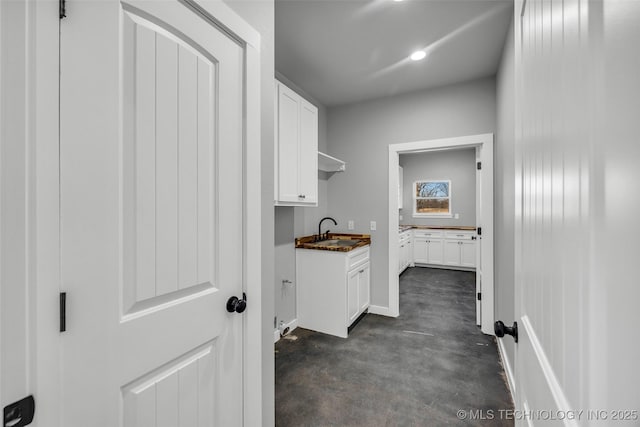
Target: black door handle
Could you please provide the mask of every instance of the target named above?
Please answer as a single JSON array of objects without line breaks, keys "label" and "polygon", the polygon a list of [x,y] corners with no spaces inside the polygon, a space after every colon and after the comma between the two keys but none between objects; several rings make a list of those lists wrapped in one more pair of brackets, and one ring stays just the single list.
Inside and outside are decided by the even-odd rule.
[{"label": "black door handle", "polygon": [[513,326],[509,327],[504,325],[502,321],[499,320],[495,322],[494,327],[495,335],[499,337],[504,337],[505,334],[513,336],[515,342],[518,343],[518,329],[517,322],[514,321]]},{"label": "black door handle", "polygon": [[241,313],[245,311],[247,306],[246,297],[246,293],[243,293],[243,298],[241,299],[235,296],[230,297],[227,302],[226,307],[227,311],[231,313],[234,312]]}]

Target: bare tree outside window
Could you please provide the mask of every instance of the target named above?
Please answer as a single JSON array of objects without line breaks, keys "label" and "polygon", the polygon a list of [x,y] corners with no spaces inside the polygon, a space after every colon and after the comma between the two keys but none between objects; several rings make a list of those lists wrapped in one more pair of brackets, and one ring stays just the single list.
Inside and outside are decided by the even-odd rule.
[{"label": "bare tree outside window", "polygon": [[414,182],[415,191],[414,196],[414,216],[437,216],[450,215],[450,181],[446,180],[426,180]]}]

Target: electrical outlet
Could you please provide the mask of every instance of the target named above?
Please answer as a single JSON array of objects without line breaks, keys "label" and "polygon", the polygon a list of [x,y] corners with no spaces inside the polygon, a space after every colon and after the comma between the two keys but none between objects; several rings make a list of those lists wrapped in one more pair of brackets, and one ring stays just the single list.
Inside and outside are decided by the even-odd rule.
[{"label": "electrical outlet", "polygon": [[348,223],[348,230],[354,230],[354,222],[353,220],[349,220]]},{"label": "electrical outlet", "polygon": [[457,213],[455,213],[454,216],[455,219],[459,219],[459,214]]},{"label": "electrical outlet", "polygon": [[370,224],[370,229],[371,231],[375,231],[377,227],[376,221],[371,221]]},{"label": "electrical outlet", "polygon": [[403,216],[401,215],[399,215],[399,220],[402,221],[403,220]]}]

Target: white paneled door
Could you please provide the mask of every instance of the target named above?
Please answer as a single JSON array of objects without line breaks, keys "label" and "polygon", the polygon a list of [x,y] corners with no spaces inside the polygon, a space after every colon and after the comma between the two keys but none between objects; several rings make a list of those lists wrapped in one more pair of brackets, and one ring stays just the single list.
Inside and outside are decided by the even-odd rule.
[{"label": "white paneled door", "polygon": [[68,2],[67,11],[72,17],[61,22],[61,124],[60,151],[61,217],[61,287],[67,294],[67,331],[62,334],[61,425],[71,427],[242,426],[243,315],[225,310],[229,297],[243,295],[243,47],[213,24],[203,12],[178,1],[106,1]]}]

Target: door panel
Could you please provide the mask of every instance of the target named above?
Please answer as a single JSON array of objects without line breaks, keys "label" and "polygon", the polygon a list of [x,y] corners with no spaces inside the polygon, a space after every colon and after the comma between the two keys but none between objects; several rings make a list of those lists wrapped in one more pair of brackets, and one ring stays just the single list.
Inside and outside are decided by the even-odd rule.
[{"label": "door panel", "polygon": [[347,324],[350,325],[356,318],[358,313],[359,305],[358,295],[359,289],[359,270],[355,269],[348,273],[347,286],[347,297],[348,301],[347,305],[348,313],[348,320]]},{"label": "door panel", "polygon": [[416,237],[418,238],[414,238],[413,251],[413,258],[414,262],[419,263],[428,263],[427,252],[427,243],[426,238]]},{"label": "door panel", "polygon": [[466,267],[476,267],[476,243],[474,242],[461,241],[460,248],[460,265]]},{"label": "door panel", "polygon": [[[210,187],[210,176],[215,170],[211,130],[215,127],[213,105],[216,95],[214,83],[218,78],[214,64],[210,58],[199,54],[193,46],[154,31],[153,24],[132,13],[125,13],[123,17],[125,54],[123,63],[125,79],[124,94],[133,94],[133,102],[124,104],[124,116],[125,121],[123,170],[125,237],[125,251],[124,314],[130,314],[155,303],[149,299],[180,291],[179,295],[188,295],[213,286],[207,272],[215,270],[212,259],[210,218],[214,204]],[[168,298],[158,298],[153,301],[163,301]]]},{"label": "door panel", "polygon": [[69,426],[121,426],[242,425],[242,315],[226,313],[225,302],[231,295],[242,295],[243,127],[243,48],[203,17],[179,1],[145,2],[111,0],[99,2],[71,2],[75,19],[61,22],[61,284],[68,294],[68,331],[62,335],[62,425]]},{"label": "door panel", "polygon": [[358,280],[359,294],[358,292],[359,306],[359,311],[365,310],[368,306],[370,302],[370,264],[367,263],[359,272]]}]

